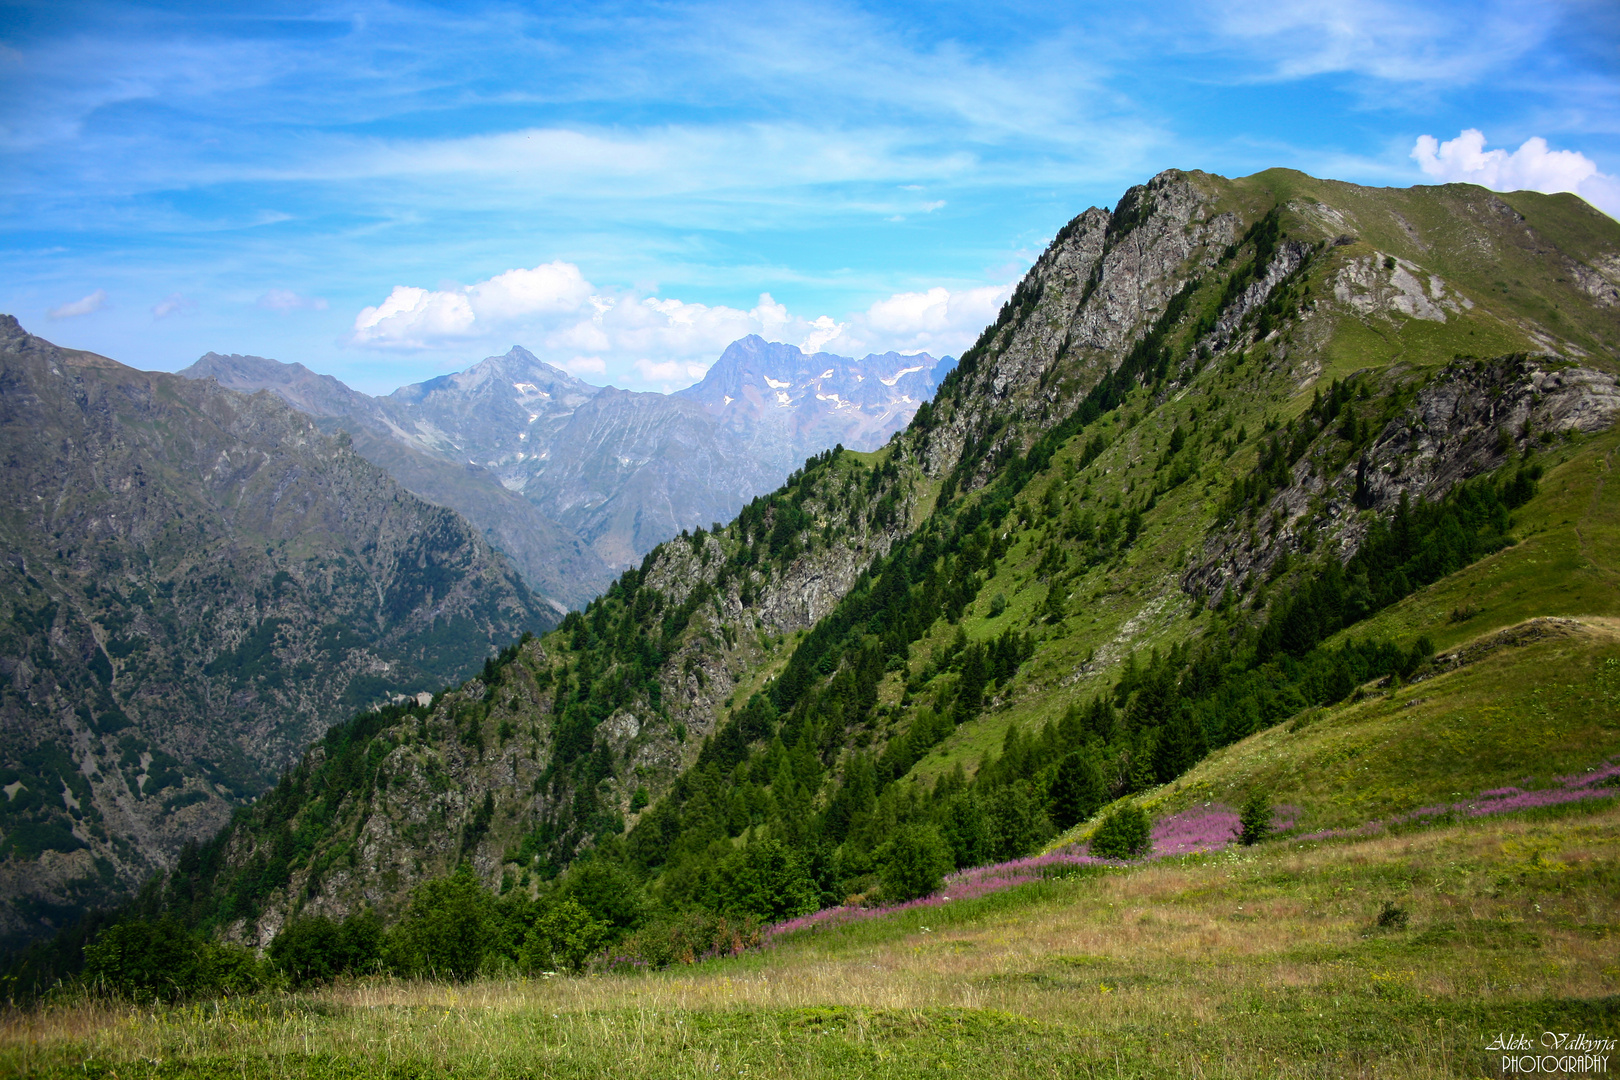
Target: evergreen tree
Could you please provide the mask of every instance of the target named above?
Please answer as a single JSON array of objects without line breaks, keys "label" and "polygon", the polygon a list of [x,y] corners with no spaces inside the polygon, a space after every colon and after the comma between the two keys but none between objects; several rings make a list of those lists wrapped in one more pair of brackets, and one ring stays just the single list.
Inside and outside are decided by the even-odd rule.
[{"label": "evergreen tree", "polygon": [[1090,817],[1106,801],[1106,791],[1101,772],[1091,754],[1079,750],[1068,753],[1059,763],[1050,791],[1050,812],[1053,823],[1058,829],[1066,829]]},{"label": "evergreen tree", "polygon": [[1248,847],[1264,841],[1273,832],[1273,811],[1269,794],[1264,788],[1254,787],[1248,796],[1240,812],[1240,842]]}]

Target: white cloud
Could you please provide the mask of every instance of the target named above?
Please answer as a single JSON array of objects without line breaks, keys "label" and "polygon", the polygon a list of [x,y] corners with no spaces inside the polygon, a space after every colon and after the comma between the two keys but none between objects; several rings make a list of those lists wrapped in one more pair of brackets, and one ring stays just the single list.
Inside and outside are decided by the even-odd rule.
[{"label": "white cloud", "polygon": [[618,376],[636,384],[673,389],[699,380],[728,344],[749,334],[797,344],[807,352],[830,351],[859,356],[869,352],[957,352],[969,345],[1011,291],[1011,284],[953,291],[944,287],[895,294],[841,320],[824,313],[813,318],[796,315],[766,292],[748,309],[596,288],[573,263],[559,262],[505,272],[472,285],[434,290],[399,284],[381,304],[366,307],[356,316],[349,342],[362,347],[405,351],[449,348],[464,349],[476,342],[495,348],[516,340],[580,377]]},{"label": "white cloud", "polygon": [[1485,151],[1485,136],[1479,129],[1468,129],[1443,144],[1430,135],[1419,136],[1410,155],[1427,175],[1443,182],[1475,183],[1499,191],[1526,190],[1575,193],[1611,216],[1620,217],[1620,179],[1600,172],[1593,161],[1577,151],[1550,149],[1545,139],[1533,136],[1511,153],[1501,148]]},{"label": "white cloud", "polygon": [[970,346],[985,325],[993,321],[1001,304],[1010,296],[1014,283],[952,291],[940,285],[922,292],[902,292],[873,303],[865,312],[853,315],[840,333],[825,340],[829,349],[849,353],[896,351],[905,352],[926,351],[936,356],[958,353]]},{"label": "white cloud", "polygon": [[328,303],[324,298],[303,296],[290,290],[275,288],[268,291],[258,299],[258,306],[268,310],[283,312],[306,309],[327,311]]},{"label": "white cloud", "polygon": [[98,311],[105,305],[107,298],[106,290],[99,289],[75,301],[63,304],[47,311],[48,319],[57,320],[82,316]]},{"label": "white cloud", "polygon": [[528,269],[513,269],[473,286],[467,291],[474,307],[482,318],[511,319],[537,314],[567,313],[577,310],[590,299],[593,290],[575,265],[558,261]]},{"label": "white cloud", "polygon": [[177,291],[165,298],[152,308],[152,313],[155,319],[163,319],[173,314],[186,312],[191,310],[195,307],[195,303]]},{"label": "white cloud", "polygon": [[569,372],[577,377],[594,376],[600,376],[606,373],[606,364],[600,357],[592,356],[579,356],[562,361],[559,365]]},{"label": "white cloud", "polygon": [[823,315],[814,320],[811,324],[812,329],[805,338],[801,346],[803,352],[812,353],[822,351],[823,346],[837,338],[849,324],[837,322],[830,317]]},{"label": "white cloud", "polygon": [[381,305],[364,307],[356,318],[351,338],[354,344],[388,348],[420,349],[471,336],[476,317],[465,293],[427,290],[409,286],[396,286]]}]

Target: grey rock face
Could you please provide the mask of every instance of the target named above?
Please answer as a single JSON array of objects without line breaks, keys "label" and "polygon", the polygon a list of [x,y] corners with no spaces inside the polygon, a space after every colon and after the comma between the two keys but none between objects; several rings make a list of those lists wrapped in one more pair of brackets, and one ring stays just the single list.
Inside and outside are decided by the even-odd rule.
[{"label": "grey rock face", "polygon": [[501,557],[453,512],[416,499],[351,448],[269,394],[244,395],[204,382],[133,370],[101,356],[57,348],[0,316],[0,533],[8,557],[0,566],[0,786],[20,785],[0,807],[0,936],[16,939],[85,904],[110,898],[171,861],[185,841],[210,837],[237,805],[256,796],[330,724],[395,692],[443,685],[524,632],[556,624]]},{"label": "grey rock face", "polygon": [[596,553],[569,529],[549,517],[519,493],[508,490],[488,468],[440,450],[442,436],[434,430],[421,430],[416,421],[387,399],[377,399],[353,390],[334,378],[309,371],[301,364],[286,364],[258,357],[209,353],[178,374],[193,379],[211,379],[226,388],[247,392],[266,389],[314,420],[326,434],[349,433],[355,450],[423,499],[454,510],[479,527],[488,541],[509,557],[531,588],[564,609],[585,603],[607,584],[611,574]]},{"label": "grey rock face", "polygon": [[1183,589],[1215,599],[1227,588],[1243,590],[1266,574],[1281,557],[1297,554],[1308,536],[1329,546],[1342,561],[1355,554],[1373,517],[1388,516],[1403,496],[1412,501],[1440,499],[1457,484],[1503,465],[1509,455],[1534,450],[1539,433],[1606,430],[1620,414],[1620,392],[1614,376],[1545,358],[1453,363],[1420,389],[1414,403],[1386,425],[1365,452],[1365,502],[1359,508],[1352,499],[1364,466],[1359,458],[1331,474],[1318,473],[1314,448],[1294,465],[1290,483],[1276,493],[1254,518],[1260,529],[1243,520],[1207,534],[1202,557],[1183,577]]}]

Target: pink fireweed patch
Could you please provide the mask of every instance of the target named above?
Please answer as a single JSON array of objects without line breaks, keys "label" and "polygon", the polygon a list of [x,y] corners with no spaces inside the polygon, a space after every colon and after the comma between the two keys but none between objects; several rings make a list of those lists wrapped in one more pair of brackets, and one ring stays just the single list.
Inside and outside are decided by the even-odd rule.
[{"label": "pink fireweed patch", "polygon": [[1373,821],[1351,828],[1321,830],[1298,837],[1301,841],[1370,835],[1389,828],[1432,821],[1443,818],[1475,818],[1503,813],[1615,796],[1620,793],[1620,760],[1611,760],[1585,773],[1555,778],[1552,787],[1529,789],[1512,786],[1486,790],[1471,800],[1423,807],[1385,822]]},{"label": "pink fireweed patch", "polygon": [[872,906],[837,906],[777,924],[766,929],[765,940],[814,927],[831,927],[914,909],[938,907],[952,902],[970,899],[1049,877],[1060,876],[1083,867],[1121,865],[1067,849],[1028,857],[992,865],[961,870],[946,877],[941,889],[931,895],[899,904]]},{"label": "pink fireweed patch", "polygon": [[[899,904],[874,906],[836,906],[770,926],[762,932],[766,944],[781,936],[812,928],[833,927],[914,909],[938,907],[956,901],[963,901],[1087,867],[1121,867],[1127,863],[1090,856],[1084,844],[1073,844],[1045,854],[955,872],[947,877],[941,889],[931,895]],[[1323,830],[1293,838],[1305,840],[1373,835],[1394,825],[1430,821],[1448,816],[1474,817],[1616,795],[1620,793],[1620,762],[1620,758],[1582,774],[1557,778],[1553,787],[1533,790],[1507,786],[1483,792],[1472,801],[1419,808],[1389,822],[1372,821],[1353,828]],[[1241,831],[1239,812],[1227,806],[1213,803],[1158,819],[1152,827],[1152,846],[1140,861],[1218,852],[1236,843]],[[1284,834],[1295,827],[1302,812],[1298,806],[1280,805],[1273,808],[1273,831]]]}]

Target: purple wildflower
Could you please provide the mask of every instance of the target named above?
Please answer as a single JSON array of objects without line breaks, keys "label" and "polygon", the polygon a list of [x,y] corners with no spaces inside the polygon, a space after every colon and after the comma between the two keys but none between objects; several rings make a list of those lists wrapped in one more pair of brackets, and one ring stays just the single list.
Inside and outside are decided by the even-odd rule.
[{"label": "purple wildflower", "polygon": [[[936,907],[954,901],[970,899],[1060,874],[1066,869],[1089,866],[1119,866],[1125,864],[1090,856],[1080,844],[1064,849],[987,866],[960,870],[948,876],[936,894],[899,904],[869,907],[843,906],[828,908],[765,928],[763,942],[806,929],[837,926],[909,910]],[[1557,778],[1553,787],[1531,790],[1508,786],[1484,791],[1472,801],[1418,808],[1388,822],[1370,821],[1356,827],[1320,830],[1295,838],[1302,841],[1370,836],[1398,824],[1427,821],[1447,815],[1474,817],[1616,795],[1620,784],[1620,760],[1614,760],[1583,774]],[[1152,828],[1152,849],[1146,860],[1220,851],[1235,841],[1241,830],[1238,813],[1228,806],[1213,804],[1161,818]],[[1290,805],[1274,806],[1273,828],[1279,833],[1294,829],[1301,815],[1300,807]]]}]

